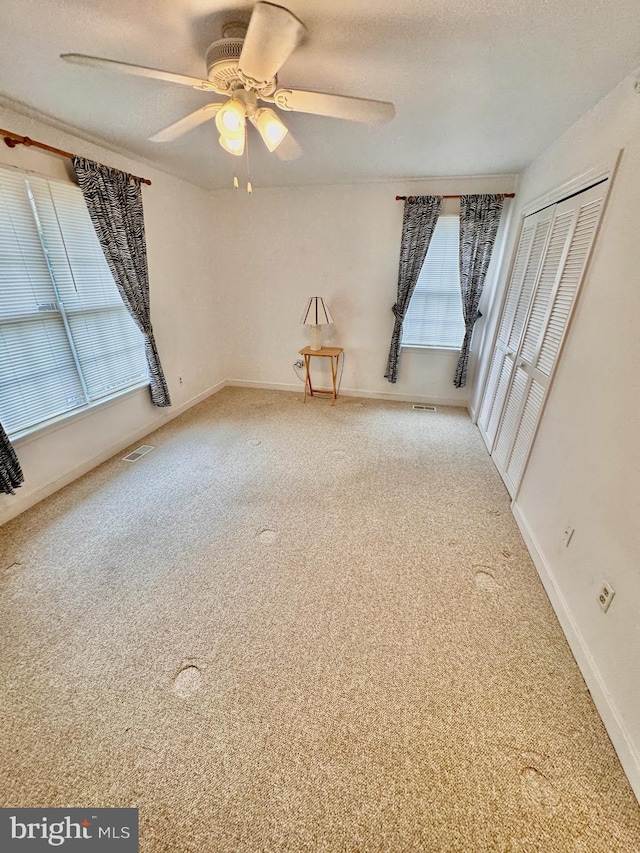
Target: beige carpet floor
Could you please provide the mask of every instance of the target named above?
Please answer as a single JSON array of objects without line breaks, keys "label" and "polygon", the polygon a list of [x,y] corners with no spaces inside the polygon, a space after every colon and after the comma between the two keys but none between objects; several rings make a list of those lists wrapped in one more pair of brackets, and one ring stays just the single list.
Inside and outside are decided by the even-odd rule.
[{"label": "beige carpet floor", "polygon": [[640,812],[515,525],[505,489],[464,411],[414,412],[409,404],[339,398],[336,406],[317,398],[302,406],[301,395],[230,387],[145,439],[155,450],[134,464],[115,458],[0,529],[0,616],[2,695],[0,722],[0,804],[12,806],[139,806],[142,853],[373,852],[379,851],[601,853],[633,853],[640,850]]}]

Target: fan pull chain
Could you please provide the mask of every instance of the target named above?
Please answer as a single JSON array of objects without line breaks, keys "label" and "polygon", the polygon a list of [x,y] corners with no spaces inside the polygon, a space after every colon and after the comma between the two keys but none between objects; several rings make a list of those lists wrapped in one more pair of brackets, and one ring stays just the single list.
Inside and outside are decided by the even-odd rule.
[{"label": "fan pull chain", "polygon": [[253,190],[251,179],[250,169],[249,152],[249,137],[247,132],[245,142],[245,156],[246,162],[247,182],[246,189],[248,194],[252,194]]},{"label": "fan pull chain", "polygon": [[235,174],[233,178],[233,185],[235,190],[239,189],[239,181],[237,176]]}]

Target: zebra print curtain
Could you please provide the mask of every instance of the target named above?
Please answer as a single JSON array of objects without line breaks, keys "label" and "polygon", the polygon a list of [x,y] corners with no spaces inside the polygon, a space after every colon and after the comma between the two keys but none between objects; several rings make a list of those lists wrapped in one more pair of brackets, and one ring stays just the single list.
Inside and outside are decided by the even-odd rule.
[{"label": "zebra print curtain", "polygon": [[14,489],[20,486],[24,480],[23,474],[17,457],[14,449],[1,424],[0,425],[0,492],[7,494],[15,494]]},{"label": "zebra print curtain", "polygon": [[395,318],[385,378],[393,384],[397,381],[403,322],[425,258],[441,208],[442,196],[413,196],[405,199],[396,302],[392,308]]},{"label": "zebra print curtain", "polygon": [[470,344],[474,325],[479,316],[478,307],[500,220],[504,201],[503,195],[463,195],[460,199],[460,278],[465,334],[456,370],[454,381],[454,387],[462,387],[466,386]]},{"label": "zebra print curtain", "polygon": [[171,401],[157,350],[150,318],[149,287],[145,234],[140,181],[132,176],[81,157],[75,156],[72,161],[94,227],[122,300],[144,337],[145,350],[149,371],[151,398],[154,405],[160,407],[171,406]]}]

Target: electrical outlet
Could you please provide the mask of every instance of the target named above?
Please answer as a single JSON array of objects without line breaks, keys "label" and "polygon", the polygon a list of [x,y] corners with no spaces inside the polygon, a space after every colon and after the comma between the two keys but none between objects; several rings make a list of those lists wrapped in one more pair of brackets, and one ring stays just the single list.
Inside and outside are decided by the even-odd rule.
[{"label": "electrical outlet", "polygon": [[302,361],[298,360],[299,361],[294,362],[294,367],[299,369],[303,368],[304,364]]},{"label": "electrical outlet", "polygon": [[605,582],[602,586],[598,594],[598,599],[601,609],[606,613],[610,606],[612,600],[615,595],[615,591],[611,585]]},{"label": "electrical outlet", "polygon": [[567,523],[563,532],[563,540],[565,547],[568,547],[570,543],[575,530],[571,524]]}]

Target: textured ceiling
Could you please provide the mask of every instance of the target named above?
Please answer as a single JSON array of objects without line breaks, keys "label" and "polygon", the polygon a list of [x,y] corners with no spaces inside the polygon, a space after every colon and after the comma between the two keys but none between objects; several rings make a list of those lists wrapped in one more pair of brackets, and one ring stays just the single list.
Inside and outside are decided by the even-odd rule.
[{"label": "textured ceiling", "polygon": [[[626,75],[640,66],[640,20],[638,0],[484,0],[396,0],[392,5],[386,0],[285,0],[286,7],[305,22],[309,34],[279,73],[279,85],[394,101],[397,117],[388,125],[372,126],[288,112],[283,116],[304,153],[296,162],[282,162],[266,152],[253,129],[249,147],[251,178],[260,186],[350,183],[388,179],[518,172]],[[220,149],[213,123],[203,125],[177,141],[159,145],[147,141],[149,136],[216,97],[164,82],[130,77],[64,63],[58,56],[64,52],[84,53],[201,77],[206,76],[204,53],[226,19],[250,14],[251,4],[220,0],[3,0],[0,34],[0,94],[26,110],[48,116],[88,136],[207,188],[229,187],[238,165],[242,176],[246,166]]]}]

